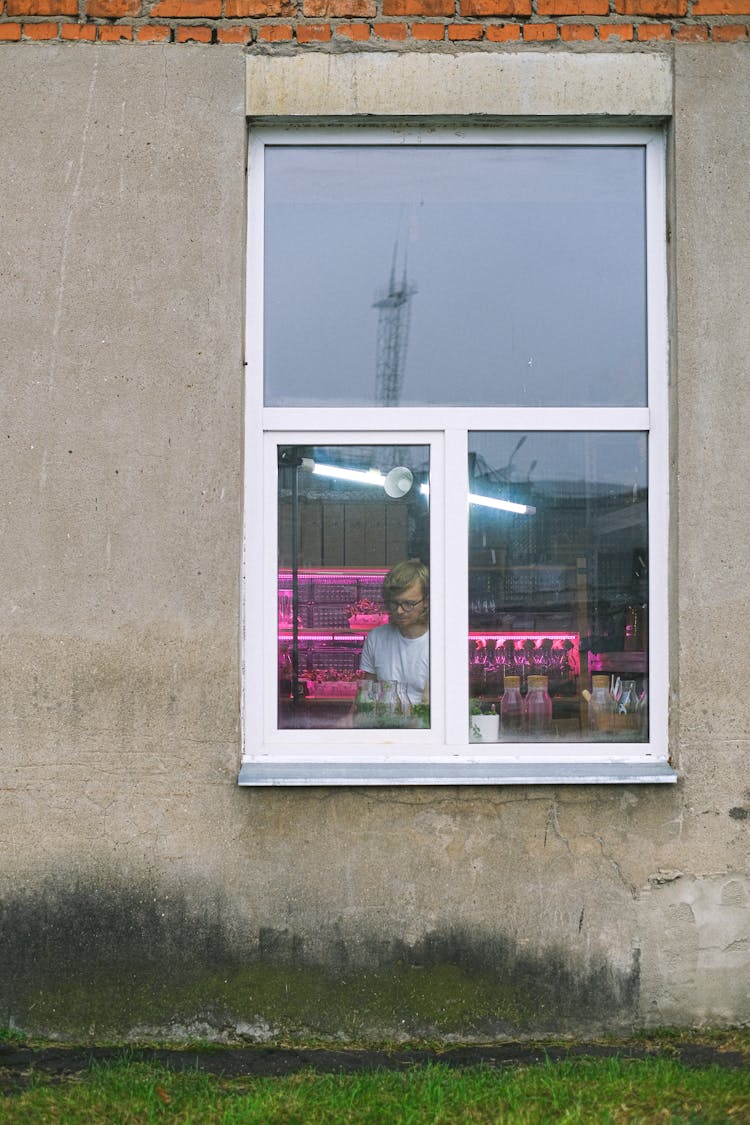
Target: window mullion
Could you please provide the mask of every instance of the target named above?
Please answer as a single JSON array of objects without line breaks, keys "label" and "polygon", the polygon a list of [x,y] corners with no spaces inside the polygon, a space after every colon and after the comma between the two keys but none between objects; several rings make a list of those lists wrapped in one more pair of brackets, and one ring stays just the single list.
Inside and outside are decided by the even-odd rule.
[{"label": "window mullion", "polygon": [[467,465],[468,431],[463,428],[446,430],[445,439],[445,502],[443,516],[445,551],[445,702],[446,745],[451,746],[465,746],[467,738],[469,676],[467,657],[468,633],[468,510]]}]

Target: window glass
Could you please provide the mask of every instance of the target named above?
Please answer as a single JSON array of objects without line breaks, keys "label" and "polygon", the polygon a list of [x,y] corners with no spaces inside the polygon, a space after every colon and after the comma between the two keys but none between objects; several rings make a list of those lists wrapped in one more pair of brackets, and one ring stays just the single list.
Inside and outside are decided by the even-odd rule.
[{"label": "window glass", "polygon": [[429,727],[429,447],[392,445],[315,445],[278,447],[278,728]]},{"label": "window glass", "polygon": [[265,159],[264,380],[266,405],[405,405],[638,406],[646,401],[645,155],[641,145],[374,145],[268,146]]},{"label": "window glass", "polygon": [[469,626],[470,726],[474,741],[645,741],[648,737],[648,507],[646,435],[638,433],[473,433],[469,443]]}]

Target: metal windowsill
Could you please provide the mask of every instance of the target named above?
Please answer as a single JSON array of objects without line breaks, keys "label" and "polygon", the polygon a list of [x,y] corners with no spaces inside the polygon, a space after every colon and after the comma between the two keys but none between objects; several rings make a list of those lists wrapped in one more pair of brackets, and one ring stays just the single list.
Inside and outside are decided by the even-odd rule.
[{"label": "metal windowsill", "polygon": [[678,773],[666,762],[640,763],[527,763],[367,763],[288,762],[277,764],[245,762],[241,768],[237,784],[250,787],[333,786],[477,785],[668,784],[676,782]]}]

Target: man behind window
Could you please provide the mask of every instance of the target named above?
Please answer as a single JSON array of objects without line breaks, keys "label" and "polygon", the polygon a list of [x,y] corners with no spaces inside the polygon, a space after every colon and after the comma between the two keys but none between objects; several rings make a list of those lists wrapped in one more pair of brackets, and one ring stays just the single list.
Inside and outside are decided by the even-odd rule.
[{"label": "man behind window", "polygon": [[410,559],[396,564],[384,578],[382,590],[384,604],[390,616],[390,623],[373,629],[366,638],[359,666],[365,679],[383,681],[405,685],[411,705],[429,701],[429,570],[419,559]]}]

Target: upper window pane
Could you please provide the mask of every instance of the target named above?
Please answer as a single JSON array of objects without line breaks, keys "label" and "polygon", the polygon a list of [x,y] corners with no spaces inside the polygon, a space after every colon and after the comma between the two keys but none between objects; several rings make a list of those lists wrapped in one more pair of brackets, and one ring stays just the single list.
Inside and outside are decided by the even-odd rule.
[{"label": "upper window pane", "polygon": [[271,406],[377,405],[638,406],[646,403],[645,149],[639,145],[503,145],[429,146],[387,145],[268,146],[265,159],[265,404]]}]

